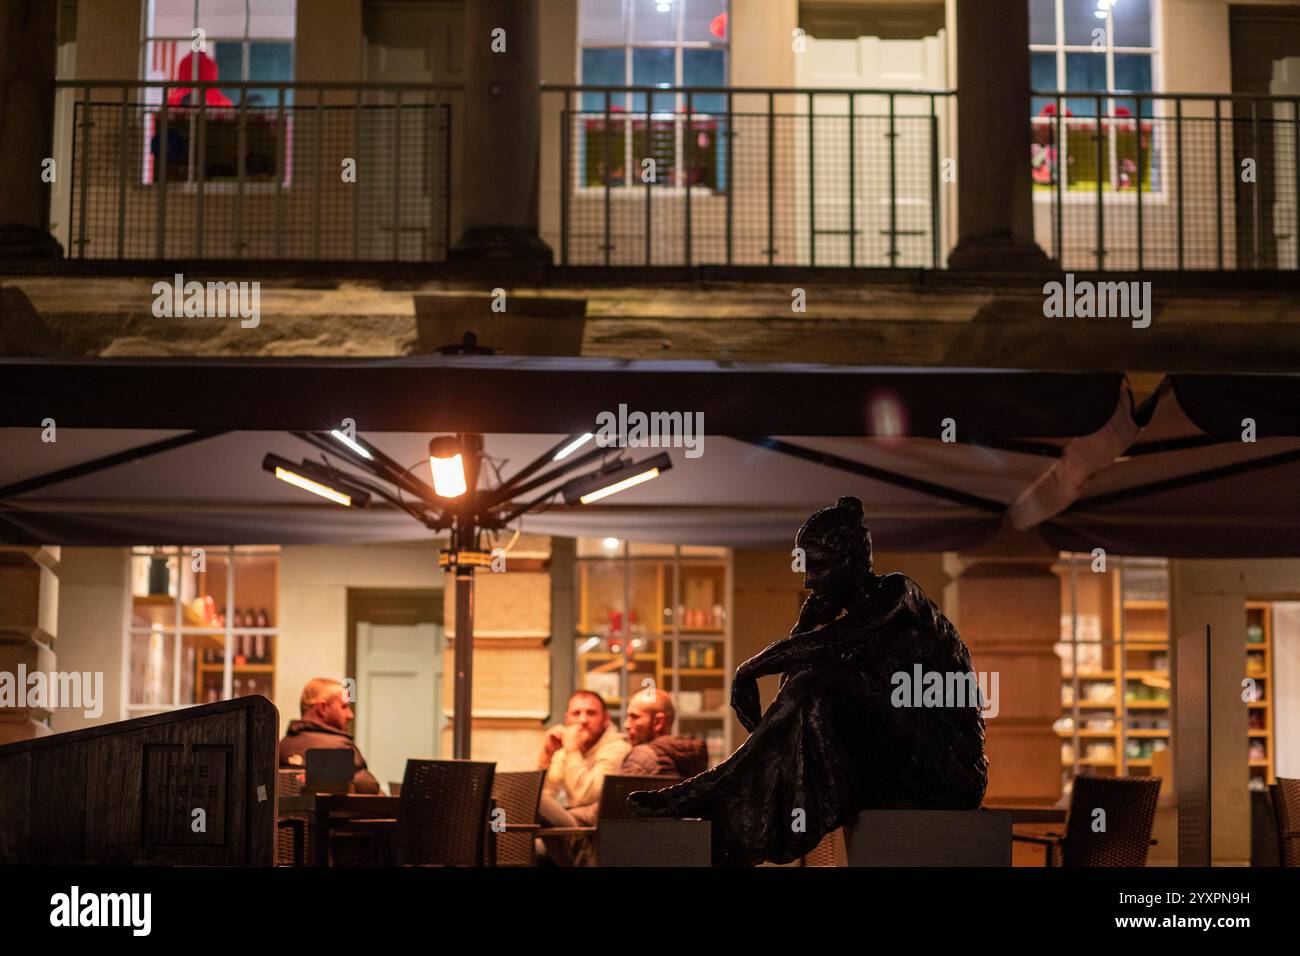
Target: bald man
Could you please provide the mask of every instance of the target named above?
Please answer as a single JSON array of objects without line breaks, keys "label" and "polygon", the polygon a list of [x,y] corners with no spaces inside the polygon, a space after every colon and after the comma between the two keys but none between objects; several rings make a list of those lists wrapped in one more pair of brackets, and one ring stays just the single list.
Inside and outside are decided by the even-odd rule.
[{"label": "bald man", "polygon": [[307,682],[300,700],[301,719],[292,721],[285,736],[279,743],[279,764],[281,768],[305,768],[305,754],[308,749],[347,748],[353,750],[355,770],[350,792],[361,794],[380,794],[380,784],[370,772],[348,729],[348,725],[354,716],[346,689],[339,681],[323,678],[317,678]]},{"label": "bald man", "polygon": [[675,716],[675,709],[670,695],[661,689],[647,688],[632,694],[625,723],[625,732],[633,748],[624,759],[621,774],[682,776],[688,778],[705,771],[708,765],[707,753],[703,742],[692,736],[671,734]]}]

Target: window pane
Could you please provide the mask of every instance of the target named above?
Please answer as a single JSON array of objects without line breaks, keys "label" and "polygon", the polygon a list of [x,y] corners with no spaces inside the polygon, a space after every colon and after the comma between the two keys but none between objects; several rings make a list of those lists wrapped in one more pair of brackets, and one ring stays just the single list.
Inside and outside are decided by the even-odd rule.
[{"label": "window pane", "polygon": [[634,6],[632,28],[633,40],[642,42],[651,41],[670,41],[676,39],[676,22],[680,3],[673,0],[632,0]]},{"label": "window pane", "polygon": [[206,30],[209,40],[218,38],[227,39],[243,39],[245,27],[245,0],[200,0],[198,25]]},{"label": "window pane", "polygon": [[[1059,88],[1056,64],[1056,54],[1045,52],[1031,52],[1031,89],[1051,92]],[[1046,97],[1034,97],[1031,106],[1031,116],[1043,116],[1045,108],[1051,103],[1055,109],[1053,99]]]},{"label": "window pane", "polygon": [[1114,27],[1114,44],[1118,46],[1150,46],[1152,42],[1150,0],[1123,0],[1112,7],[1112,16]]},{"label": "window pane", "polygon": [[1055,0],[1029,0],[1030,36],[1030,42],[1036,44],[1055,44],[1056,40],[1055,13]]},{"label": "window pane", "polygon": [[1097,29],[1106,30],[1106,19],[1104,11],[1099,10],[1097,0],[1063,0],[1065,43],[1072,45],[1091,45],[1093,41],[1093,31]]},{"label": "window pane", "polygon": [[[597,48],[587,48],[582,51],[582,74],[581,81],[584,85],[603,86],[626,86],[625,49]],[[605,107],[605,97],[603,93],[584,93],[582,97],[582,110],[587,111],[603,111]],[[613,94],[610,99],[612,109],[623,109],[624,98],[623,94]]]},{"label": "window pane", "polygon": [[[280,81],[289,82],[293,80],[293,45],[288,43],[249,43],[249,81]],[[249,90],[249,105],[270,109],[277,107],[278,91],[275,87]],[[286,105],[292,104],[292,90],[286,90]]]},{"label": "window pane", "polygon": [[295,32],[295,0],[252,0],[249,7],[249,37],[256,39],[293,39]]},{"label": "window pane", "polygon": [[[243,79],[243,64],[244,46],[242,42],[228,41],[209,44],[208,48],[216,63],[218,80],[240,81]],[[240,88],[222,88],[221,92],[231,103],[236,105],[240,102],[242,94]]]},{"label": "window pane", "polygon": [[[1145,92],[1152,90],[1152,57],[1147,54],[1114,54],[1115,89]],[[1143,101],[1144,115],[1151,115],[1148,111],[1152,101]]]},{"label": "window pane", "polygon": [[623,0],[581,0],[579,31],[582,41],[623,42],[625,38],[624,25]]},{"label": "window pane", "polygon": [[[1106,90],[1105,54],[1066,53],[1066,90]],[[1076,116],[1096,116],[1096,100],[1092,98],[1070,98],[1067,103],[1068,110]],[[1103,111],[1105,103],[1103,98]]]},{"label": "window pane", "polygon": [[130,671],[128,704],[160,704],[169,705],[174,703],[172,681],[175,665],[175,632],[156,626],[149,634],[131,634]]},{"label": "window pane", "polygon": [[149,18],[147,25],[148,36],[181,37],[190,36],[194,25],[194,0],[151,0],[149,7]]},{"label": "window pane", "polygon": [[[683,49],[683,85],[689,87],[720,87],[726,85],[725,68],[725,54],[722,50]],[[692,97],[693,110],[697,113],[718,113],[725,112],[726,97],[723,93],[698,94]]]},{"label": "window pane", "polygon": [[[632,50],[633,84],[639,86],[663,86],[670,87],[675,84],[675,54],[672,48],[639,48]],[[655,94],[652,109],[658,111],[671,111],[675,109],[675,95],[671,93]],[[645,94],[634,94],[632,108],[634,112],[643,112],[646,108]]]},{"label": "window pane", "polygon": [[686,4],[683,9],[683,40],[688,41],[718,43],[725,43],[728,38],[728,17],[726,0],[678,0]]}]

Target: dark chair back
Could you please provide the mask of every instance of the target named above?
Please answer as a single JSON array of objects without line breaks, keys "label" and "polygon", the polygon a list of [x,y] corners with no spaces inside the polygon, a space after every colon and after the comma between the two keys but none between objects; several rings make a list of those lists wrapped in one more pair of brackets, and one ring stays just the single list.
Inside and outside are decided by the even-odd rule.
[{"label": "dark chair back", "polygon": [[1279,864],[1284,867],[1300,867],[1300,778],[1279,778],[1271,788],[1272,792],[1279,847]]},{"label": "dark chair back", "polygon": [[[504,822],[507,826],[536,824],[539,804],[546,773],[543,769],[538,771],[504,772],[495,774],[492,785],[493,809],[504,810]],[[495,848],[495,860],[491,861],[492,853],[488,854],[489,861],[498,866],[534,866],[536,862],[532,832],[507,832],[493,833]]]},{"label": "dark chair back", "polygon": [[459,760],[412,760],[407,761],[400,799],[398,846],[398,863],[405,865],[481,865],[484,858],[489,810],[495,767],[494,763]]},{"label": "dark chair back", "polygon": [[599,819],[627,819],[635,816],[627,806],[627,798],[632,792],[660,790],[684,782],[681,776],[651,775],[610,775],[605,776],[602,785],[602,792],[598,815]]},{"label": "dark chair back", "polygon": [[[1161,781],[1160,777],[1121,777],[1077,776],[1074,780],[1062,861],[1064,866],[1140,867],[1146,864]],[[1094,830],[1097,808],[1105,811],[1105,828],[1100,833]]]}]

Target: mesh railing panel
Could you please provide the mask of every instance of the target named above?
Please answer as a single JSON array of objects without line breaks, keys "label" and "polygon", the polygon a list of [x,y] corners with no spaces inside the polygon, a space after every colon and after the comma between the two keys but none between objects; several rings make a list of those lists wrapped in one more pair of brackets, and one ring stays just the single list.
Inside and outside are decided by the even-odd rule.
[{"label": "mesh railing panel", "polygon": [[1143,101],[1140,123],[1133,98],[1102,99],[1101,111],[1125,115],[1036,117],[1032,121],[1031,171],[1035,201],[1035,233],[1038,243],[1067,270],[1228,270],[1297,268],[1297,180],[1300,175],[1295,104],[1271,100],[1172,98]]},{"label": "mesh railing panel", "polygon": [[941,266],[950,238],[941,234],[941,208],[946,200],[939,177],[946,96],[910,95],[907,103],[869,92],[851,94],[821,93],[811,109],[797,109],[805,94],[772,95],[768,109],[761,109],[763,95],[746,91],[747,109],[715,114],[679,112],[638,113],[584,109],[561,110],[562,261],[572,265],[653,266],[734,265],[931,268]]},{"label": "mesh railing panel", "polygon": [[[446,103],[321,104],[232,109],[173,107],[164,112],[150,103],[82,102],[75,103],[69,219],[70,256],[83,258],[438,261],[446,258],[450,218],[451,106]],[[354,182],[344,163],[355,160]]]}]

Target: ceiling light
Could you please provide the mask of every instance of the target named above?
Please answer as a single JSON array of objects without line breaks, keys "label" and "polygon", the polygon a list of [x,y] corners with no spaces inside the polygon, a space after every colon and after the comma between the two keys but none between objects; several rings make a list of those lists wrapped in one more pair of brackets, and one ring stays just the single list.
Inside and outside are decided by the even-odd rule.
[{"label": "ceiling light", "polygon": [[278,479],[341,505],[349,507],[367,507],[370,497],[366,492],[353,489],[336,479],[325,470],[308,463],[296,464],[273,454],[267,454],[263,461],[263,469]]},{"label": "ceiling light", "polygon": [[614,537],[606,537],[603,541],[603,546],[608,550],[613,551],[618,549],[621,543],[619,539]]},{"label": "ceiling light", "polygon": [[594,473],[572,480],[561,489],[566,504],[589,504],[651,480],[672,467],[668,453],[661,453],[655,457],[636,463],[624,459]]},{"label": "ceiling light", "polygon": [[588,432],[575,439],[555,454],[552,460],[557,461],[564,459],[576,450],[584,445],[594,437],[593,433]]},{"label": "ceiling light", "polygon": [[372,454],[356,441],[345,433],[337,429],[330,431],[330,435],[350,449],[367,460],[374,460]]}]

